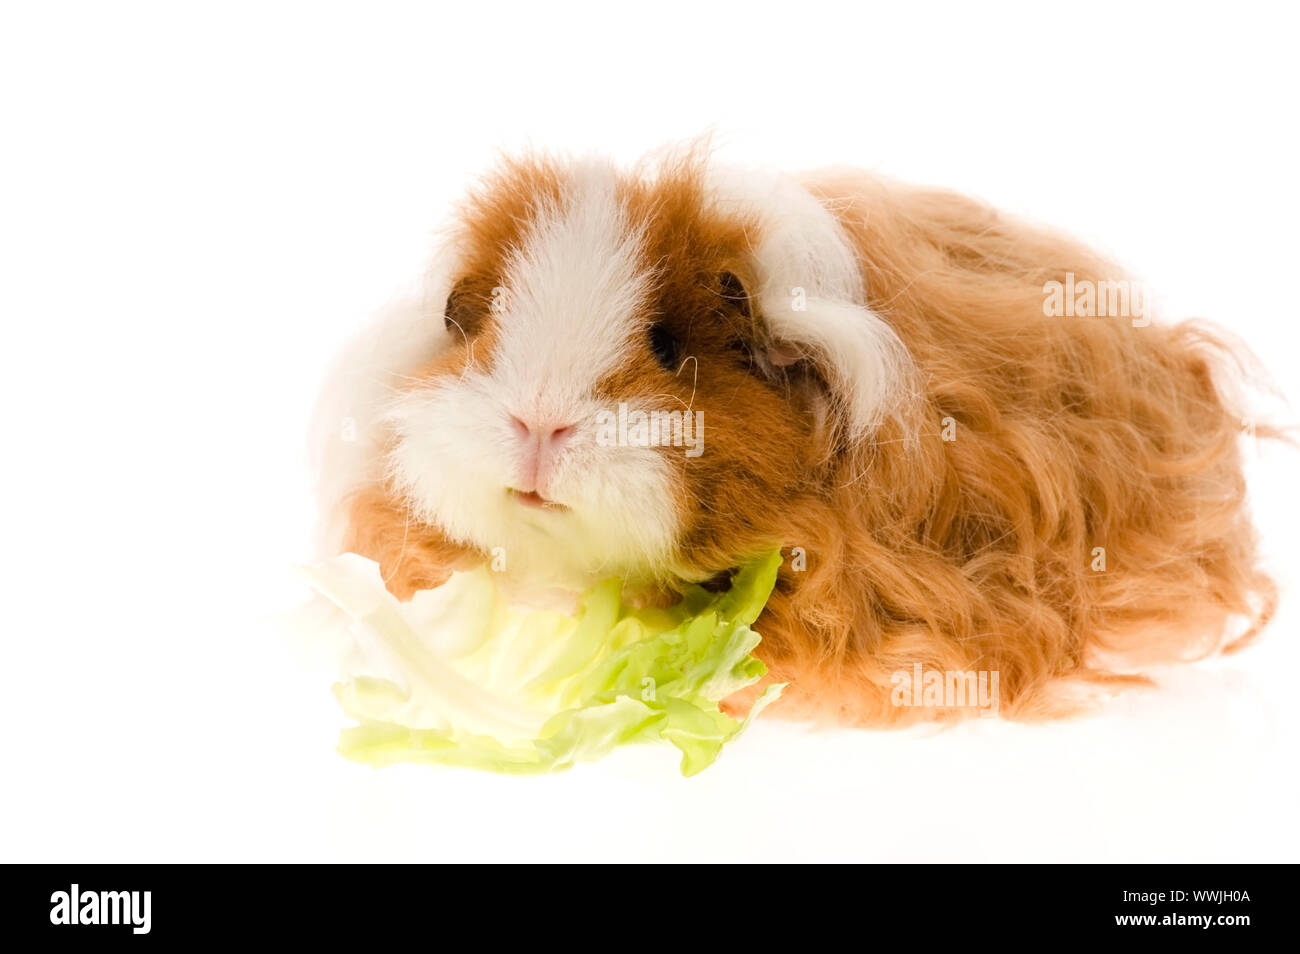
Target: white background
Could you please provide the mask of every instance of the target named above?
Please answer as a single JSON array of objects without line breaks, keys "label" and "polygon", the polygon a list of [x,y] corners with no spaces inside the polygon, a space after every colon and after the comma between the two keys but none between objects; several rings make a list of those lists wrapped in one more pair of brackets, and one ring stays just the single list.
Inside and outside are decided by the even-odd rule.
[{"label": "white background", "polygon": [[0,386],[3,390],[0,711],[0,861],[266,860],[1297,860],[1298,639],[1296,454],[1273,447],[1252,455],[1253,493],[1270,560],[1291,593],[1263,642],[1242,655],[1174,670],[1159,691],[1124,696],[1096,717],[1037,727],[978,721],[943,733],[812,732],[764,720],[701,777],[681,780],[671,751],[635,751],[555,777],[516,779],[406,766],[375,772],[332,752],[340,717],[318,658],[283,639],[273,620],[305,595],[286,568],[307,553],[313,516],[303,434],[324,365],[365,316],[418,277],[448,205],[500,150],[529,144],[626,158],[713,129],[721,156],[793,169],[841,162],[962,190],[1084,236],[1147,278],[1172,314],[1211,316],[1251,342],[1284,390],[1295,388],[1297,352],[1296,26],[1285,6],[1083,5],[1074,12],[980,5],[723,4],[697,2],[497,8],[489,4],[4,4],[0,20]]}]

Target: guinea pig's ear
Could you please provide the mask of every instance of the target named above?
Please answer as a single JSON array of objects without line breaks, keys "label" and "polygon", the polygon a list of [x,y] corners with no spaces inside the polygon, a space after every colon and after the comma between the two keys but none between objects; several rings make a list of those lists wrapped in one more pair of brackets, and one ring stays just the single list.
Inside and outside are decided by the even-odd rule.
[{"label": "guinea pig's ear", "polygon": [[848,238],[833,215],[794,179],[747,174],[716,174],[714,184],[721,208],[755,222],[757,231],[752,246],[750,299],[756,304],[758,329],[766,362],[773,367],[787,367],[800,361],[810,361],[825,384],[832,404],[838,410],[845,434],[851,441],[868,437],[895,409],[912,386],[914,371],[910,355],[891,327],[868,306],[860,267]]},{"label": "guinea pig's ear", "polygon": [[[755,343],[748,348],[758,360],[760,368],[770,373],[775,370],[789,368],[806,356],[794,344],[774,339],[760,321],[755,327]],[[757,310],[744,281],[733,271],[722,271],[718,277],[719,294],[744,319],[753,322]]]}]

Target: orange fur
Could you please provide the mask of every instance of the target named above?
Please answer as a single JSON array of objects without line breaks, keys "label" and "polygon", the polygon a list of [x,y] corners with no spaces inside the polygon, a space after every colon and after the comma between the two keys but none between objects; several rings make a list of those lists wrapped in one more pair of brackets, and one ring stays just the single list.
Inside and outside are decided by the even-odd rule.
[{"label": "orange fur", "polygon": [[[889,703],[890,673],[920,661],[927,670],[999,670],[1003,714],[1022,718],[1061,710],[1060,677],[1096,678],[1099,662],[1124,667],[1204,654],[1217,648],[1235,617],[1245,622],[1233,645],[1252,637],[1274,612],[1274,586],[1256,565],[1254,532],[1248,517],[1238,440],[1244,422],[1214,382],[1233,371],[1232,354],[1208,330],[1193,324],[1135,327],[1126,319],[1045,317],[1042,285],[1071,271],[1080,279],[1122,279],[1115,269],[1073,242],[1007,218],[975,202],[949,193],[897,187],[858,177],[821,179],[815,188],[854,238],[875,306],[901,335],[926,379],[923,395],[835,468],[831,497],[795,512],[783,540],[810,540],[810,570],[801,578],[788,577],[769,607],[764,648],[775,678],[792,680],[802,709],[857,723],[878,724],[960,715],[955,710],[900,708]],[[1091,569],[1093,547],[1106,548],[1106,571]],[[956,440],[940,440],[941,421],[957,421]]]}]

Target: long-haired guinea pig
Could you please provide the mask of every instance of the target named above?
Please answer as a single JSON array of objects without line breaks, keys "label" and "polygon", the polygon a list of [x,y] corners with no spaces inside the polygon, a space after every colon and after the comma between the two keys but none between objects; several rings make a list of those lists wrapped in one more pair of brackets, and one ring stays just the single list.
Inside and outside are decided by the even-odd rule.
[{"label": "long-haired guinea pig", "polygon": [[320,412],[321,463],[332,547],[372,557],[399,598],[442,583],[453,570],[494,559],[518,585],[582,587],[612,575],[626,579],[630,599],[668,599],[685,581],[720,587],[745,560],[781,547],[785,558],[774,594],[756,625],[771,679],[790,683],[777,711],[871,726],[954,716],[952,708],[898,703],[898,672],[996,673],[1001,714],[1024,718],[1061,711],[1059,688],[1132,680],[1143,665],[1239,645],[1269,619],[1275,588],[1258,566],[1241,468],[1242,410],[1232,406],[1234,353],[1204,327],[1152,320],[1133,305],[1112,312],[1129,278],[1082,246],[952,193],[901,186],[849,171],[796,177],[721,169],[696,151],[634,168],[532,157],[503,165],[461,205],[420,300],[392,308],[347,351]]}]

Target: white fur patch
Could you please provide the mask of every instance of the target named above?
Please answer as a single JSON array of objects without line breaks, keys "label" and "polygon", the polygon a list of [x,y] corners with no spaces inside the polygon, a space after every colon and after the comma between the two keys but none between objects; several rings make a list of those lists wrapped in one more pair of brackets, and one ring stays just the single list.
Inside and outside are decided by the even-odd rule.
[{"label": "white fur patch", "polygon": [[577,410],[598,381],[614,370],[625,352],[628,340],[642,332],[637,315],[649,288],[640,260],[642,236],[629,227],[625,211],[616,197],[616,171],[609,165],[589,163],[575,169],[563,208],[545,208],[530,231],[523,247],[511,255],[505,268],[501,322],[504,332],[496,353],[492,378],[499,397],[522,419],[539,416],[559,426],[570,423],[564,417]]},{"label": "white fur patch", "polygon": [[[643,334],[639,312],[648,281],[640,269],[641,236],[630,228],[616,194],[613,168],[591,164],[576,169],[561,206],[543,209],[507,262],[495,317],[499,333],[490,368],[475,363],[459,377],[441,378],[406,394],[392,405],[385,421],[399,440],[389,459],[389,475],[422,520],[437,526],[454,539],[490,552],[500,547],[508,572],[521,574],[534,584],[541,580],[585,583],[605,573],[646,577],[665,564],[676,537],[678,519],[670,474],[664,460],[651,448],[601,446],[597,441],[596,415],[607,407],[593,396],[594,385],[618,365],[632,337]],[[528,509],[507,491],[519,483],[525,451],[510,418],[576,428],[550,465],[545,495],[568,510]]]},{"label": "white fur patch", "polygon": [[841,404],[853,438],[866,438],[895,408],[912,383],[913,367],[908,351],[891,327],[867,305],[863,278],[854,252],[835,217],[793,177],[748,171],[718,170],[710,178],[720,210],[756,217],[760,231],[754,250],[761,287],[751,290],[778,345],[811,355],[826,374],[834,397]]},{"label": "white fur patch", "polygon": [[404,380],[449,344],[440,306],[447,293],[446,282],[436,276],[430,280],[427,293],[413,292],[379,312],[341,353],[328,375],[314,412],[310,438],[312,463],[317,476],[317,496],[322,515],[316,545],[323,556],[337,554],[347,529],[341,502],[350,494],[381,479],[384,472],[381,415]]}]

